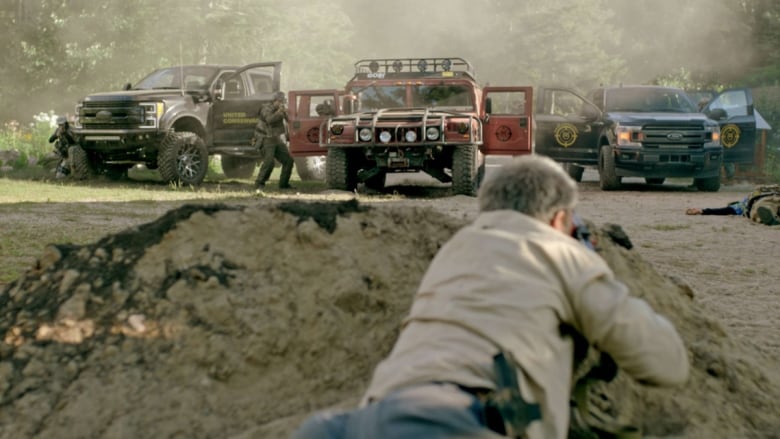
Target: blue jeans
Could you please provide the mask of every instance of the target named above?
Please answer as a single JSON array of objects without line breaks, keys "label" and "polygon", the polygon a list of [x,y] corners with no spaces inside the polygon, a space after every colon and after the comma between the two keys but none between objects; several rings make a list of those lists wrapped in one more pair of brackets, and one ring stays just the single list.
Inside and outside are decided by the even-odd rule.
[{"label": "blue jeans", "polygon": [[290,438],[295,439],[408,439],[412,438],[441,439],[464,438],[495,439],[503,437],[485,427],[482,403],[475,397],[451,384],[425,384],[398,390],[389,394],[385,398],[358,409],[344,412],[320,412],[308,418]]}]

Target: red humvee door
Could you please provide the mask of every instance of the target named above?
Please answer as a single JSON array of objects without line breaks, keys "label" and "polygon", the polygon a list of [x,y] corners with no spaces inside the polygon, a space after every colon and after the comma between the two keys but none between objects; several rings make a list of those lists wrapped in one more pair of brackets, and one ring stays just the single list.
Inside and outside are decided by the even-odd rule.
[{"label": "red humvee door", "polygon": [[334,89],[328,90],[306,90],[289,92],[288,113],[288,133],[291,154],[295,156],[304,156],[325,155],[327,152],[321,143],[320,131],[329,117],[341,114],[338,98],[342,92]]},{"label": "red humvee door", "polygon": [[532,103],[533,91],[532,87],[518,87],[488,86],[483,89],[483,107],[484,115],[482,152],[486,154],[501,155],[523,155],[532,153]]}]

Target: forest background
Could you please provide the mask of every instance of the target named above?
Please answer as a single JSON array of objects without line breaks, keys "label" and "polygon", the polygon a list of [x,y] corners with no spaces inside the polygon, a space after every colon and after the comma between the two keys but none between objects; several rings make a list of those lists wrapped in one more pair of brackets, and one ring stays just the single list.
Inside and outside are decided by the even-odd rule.
[{"label": "forest background", "polygon": [[[0,150],[10,130],[21,131],[53,116],[72,113],[79,99],[92,92],[118,90],[127,82],[134,83],[156,68],[181,64],[246,64],[259,61],[283,61],[283,89],[341,88],[352,75],[354,62],[363,58],[462,57],[473,63],[480,82],[495,85],[565,85],[583,91],[600,84],[669,84],[691,89],[753,88],[756,107],[773,127],[780,127],[780,0],[317,0],[103,0],[0,0],[0,123]],[[767,138],[772,162],[780,141],[777,128]]]}]

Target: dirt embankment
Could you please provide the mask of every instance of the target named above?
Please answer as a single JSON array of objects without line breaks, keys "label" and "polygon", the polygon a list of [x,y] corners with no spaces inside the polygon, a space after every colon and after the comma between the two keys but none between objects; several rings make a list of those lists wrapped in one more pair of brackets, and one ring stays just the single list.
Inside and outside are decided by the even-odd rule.
[{"label": "dirt embankment", "polygon": [[[31,270],[0,292],[0,438],[123,438],[128,437],[211,438],[286,437],[311,410],[331,406],[349,407],[356,403],[374,366],[389,350],[421,276],[437,250],[468,218],[428,207],[367,205],[349,201],[325,203],[307,202],[270,203],[251,206],[185,206],[171,211],[157,220],[107,237],[87,246],[51,245]],[[623,376],[605,390],[619,403],[627,419],[643,427],[647,437],[774,437],[780,429],[780,379],[765,355],[731,335],[730,330],[698,304],[698,292],[683,279],[662,275],[640,255],[641,245],[629,251],[610,240],[599,225],[596,236],[601,253],[628,287],[674,321],[687,343],[693,367],[691,381],[683,388],[668,390],[642,388]]]}]

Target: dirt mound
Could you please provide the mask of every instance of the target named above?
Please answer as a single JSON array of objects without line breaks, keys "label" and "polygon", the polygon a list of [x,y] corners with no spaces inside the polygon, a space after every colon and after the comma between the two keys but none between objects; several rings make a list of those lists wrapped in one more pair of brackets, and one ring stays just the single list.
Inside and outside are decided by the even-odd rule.
[{"label": "dirt mound", "polygon": [[[421,276],[437,249],[465,222],[427,208],[366,206],[351,201],[342,203],[286,203],[247,207],[224,206],[187,206],[171,211],[156,221],[85,246],[51,245],[31,270],[0,293],[0,438],[164,437],[169,438],[226,438],[285,437],[309,411],[324,407],[348,407],[356,404],[375,364],[389,351]],[[643,389],[623,376],[605,390],[621,401],[629,420],[641,425],[648,434],[664,437],[768,437],[780,428],[777,383],[769,381],[758,354],[736,345],[720,325],[698,311],[689,288],[659,274],[636,254],[612,243],[605,230],[595,233],[602,253],[621,279],[675,322],[689,345],[694,371],[686,388],[664,391]]]}]

